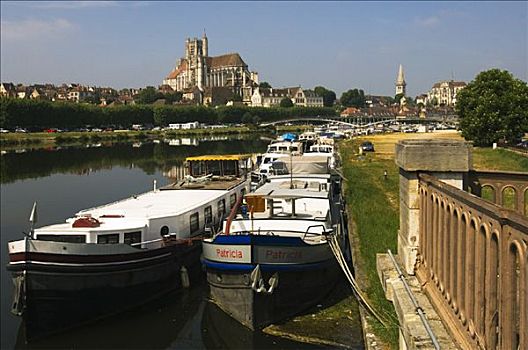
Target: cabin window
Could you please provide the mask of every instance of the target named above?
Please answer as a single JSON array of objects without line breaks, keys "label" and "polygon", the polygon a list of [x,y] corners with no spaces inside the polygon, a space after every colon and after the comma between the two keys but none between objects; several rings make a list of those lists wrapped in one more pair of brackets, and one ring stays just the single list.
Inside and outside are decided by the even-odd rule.
[{"label": "cabin window", "polygon": [[195,213],[190,216],[190,230],[191,234],[199,230],[199,213]]},{"label": "cabin window", "polygon": [[131,244],[140,243],[141,241],[141,231],[136,231],[134,232],[130,232],[124,233],[124,243],[127,244]]},{"label": "cabin window", "polygon": [[162,226],[160,230],[160,235],[163,236],[168,235],[169,233],[169,227],[167,226]]},{"label": "cabin window", "polygon": [[209,206],[204,209],[204,217],[205,223],[206,225],[212,223],[212,206]]},{"label": "cabin window", "polygon": [[98,235],[97,238],[97,243],[100,244],[115,244],[119,243],[119,234],[107,234],[103,235]]},{"label": "cabin window", "polygon": [[222,200],[218,201],[217,207],[218,213],[218,217],[221,218],[225,215],[226,212],[225,199],[220,199]]},{"label": "cabin window", "polygon": [[230,208],[232,208],[236,202],[237,196],[236,198],[236,193],[232,194],[230,196]]},{"label": "cabin window", "polygon": [[38,234],[36,238],[37,240],[48,241],[52,241],[70,243],[86,243],[86,236],[84,235],[54,235]]}]

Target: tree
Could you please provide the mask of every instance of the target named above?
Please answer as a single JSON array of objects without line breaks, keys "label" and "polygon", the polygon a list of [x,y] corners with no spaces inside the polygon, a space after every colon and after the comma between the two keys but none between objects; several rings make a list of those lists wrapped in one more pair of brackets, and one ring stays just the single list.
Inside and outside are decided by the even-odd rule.
[{"label": "tree", "polygon": [[394,98],[396,104],[397,102],[399,105],[401,98],[405,96],[403,93],[398,93],[400,94],[396,94]]},{"label": "tree", "polygon": [[329,90],[324,87],[320,86],[318,86],[314,88],[314,90],[315,94],[321,97],[323,97],[323,104],[325,107],[329,107],[333,106],[334,102],[336,99],[336,95],[334,91]]},{"label": "tree", "polygon": [[477,146],[488,146],[495,142],[502,140],[513,143],[519,140],[525,132],[528,132],[528,83],[515,78],[508,71],[497,69],[492,69],[478,74],[475,79],[471,82],[457,94],[456,111],[460,120],[460,127],[463,137],[474,142]]},{"label": "tree", "polygon": [[260,88],[272,88],[272,86],[267,82],[261,82],[259,85]]},{"label": "tree", "polygon": [[280,102],[280,107],[288,108],[293,107],[293,103],[290,98],[284,97]]},{"label": "tree", "polygon": [[146,88],[141,90],[138,94],[137,99],[136,97],[136,102],[140,104],[150,104],[156,101],[156,100],[164,98],[163,94],[158,91],[157,89],[152,86],[147,86]]},{"label": "tree", "polygon": [[355,107],[360,108],[365,107],[366,100],[365,98],[364,91],[361,89],[352,89],[354,90],[349,90],[343,93],[340,99],[341,104],[346,107]]},{"label": "tree", "polygon": [[236,102],[242,102],[243,100],[241,95],[237,93],[234,93],[231,99],[231,101]]},{"label": "tree", "polygon": [[172,103],[181,101],[182,96],[182,92],[176,91],[177,92],[168,93],[164,94],[162,98],[163,98],[166,100],[166,104],[174,104]]}]

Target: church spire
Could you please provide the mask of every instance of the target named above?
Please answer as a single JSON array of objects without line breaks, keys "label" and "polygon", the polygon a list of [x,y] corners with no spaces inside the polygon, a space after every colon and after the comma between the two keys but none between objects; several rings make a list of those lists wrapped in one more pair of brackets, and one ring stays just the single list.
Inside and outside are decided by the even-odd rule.
[{"label": "church spire", "polygon": [[397,78],[396,83],[398,85],[405,84],[404,75],[403,66],[400,64]]},{"label": "church spire", "polygon": [[397,79],[395,84],[396,86],[396,94],[401,94],[405,95],[406,93],[406,83],[404,78],[404,74],[403,67],[400,63]]}]

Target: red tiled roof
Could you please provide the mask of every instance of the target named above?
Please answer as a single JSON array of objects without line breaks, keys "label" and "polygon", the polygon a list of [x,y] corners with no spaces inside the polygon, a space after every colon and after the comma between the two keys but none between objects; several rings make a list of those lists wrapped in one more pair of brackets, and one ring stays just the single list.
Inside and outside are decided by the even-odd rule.
[{"label": "red tiled roof", "polygon": [[184,71],[187,69],[187,63],[184,59],[181,64],[170,72],[166,79],[174,79]]}]

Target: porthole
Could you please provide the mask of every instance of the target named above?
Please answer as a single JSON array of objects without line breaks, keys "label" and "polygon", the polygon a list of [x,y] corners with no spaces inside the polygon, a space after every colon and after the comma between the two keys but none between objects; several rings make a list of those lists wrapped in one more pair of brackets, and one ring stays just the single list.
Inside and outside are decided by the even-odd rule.
[{"label": "porthole", "polygon": [[162,226],[160,230],[160,235],[163,236],[168,235],[169,233],[169,227],[167,226]]}]

